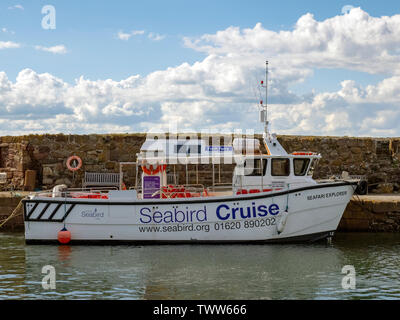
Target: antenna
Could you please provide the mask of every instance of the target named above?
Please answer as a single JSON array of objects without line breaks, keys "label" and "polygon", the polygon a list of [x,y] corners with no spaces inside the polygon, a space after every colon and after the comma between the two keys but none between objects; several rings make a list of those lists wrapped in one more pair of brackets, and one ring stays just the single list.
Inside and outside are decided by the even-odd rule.
[{"label": "antenna", "polygon": [[269,124],[267,111],[268,107],[267,98],[268,100],[268,61],[266,61],[266,81],[264,85],[264,81],[261,81],[261,87],[264,88],[265,88],[265,105],[261,99],[260,104],[260,105],[262,109],[260,112],[260,122],[264,123],[264,126],[265,132],[268,136],[268,126]]}]

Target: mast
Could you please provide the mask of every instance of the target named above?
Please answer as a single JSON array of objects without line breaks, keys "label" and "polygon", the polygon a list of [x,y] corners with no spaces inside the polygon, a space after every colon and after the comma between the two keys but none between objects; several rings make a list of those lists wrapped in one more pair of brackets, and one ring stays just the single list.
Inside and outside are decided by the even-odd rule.
[{"label": "mast", "polygon": [[268,123],[269,125],[268,118],[267,108],[268,106],[267,100],[268,98],[268,61],[266,61],[266,80],[265,87],[266,91],[265,102],[265,131],[267,135],[268,133]]},{"label": "mast", "polygon": [[266,78],[265,85],[263,81],[261,81],[261,87],[265,88],[265,105],[261,99],[260,104],[261,108],[260,115],[260,120],[263,124],[264,122],[264,130],[266,135],[270,134],[269,133],[268,130],[268,126],[269,124],[267,111],[268,107],[268,101],[267,103],[268,95],[268,61],[266,61]]},{"label": "mast", "polygon": [[287,153],[281,145],[278,140],[276,134],[270,134],[268,129],[269,124],[267,111],[268,107],[267,98],[268,100],[268,77],[269,73],[268,66],[268,61],[266,61],[266,82],[261,81],[261,87],[265,89],[265,104],[261,99],[260,104],[261,109],[260,112],[260,120],[264,125],[264,131],[263,138],[266,149],[268,155],[277,155],[281,156],[283,155],[287,155]]}]

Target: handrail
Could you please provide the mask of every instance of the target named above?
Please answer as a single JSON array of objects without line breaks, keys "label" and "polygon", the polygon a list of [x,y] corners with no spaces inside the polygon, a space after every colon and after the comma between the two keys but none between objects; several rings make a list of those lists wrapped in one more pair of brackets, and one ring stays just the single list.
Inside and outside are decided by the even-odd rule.
[{"label": "handrail", "polygon": [[[232,192],[232,194],[244,194],[270,192],[278,191],[288,189],[288,184],[283,181],[280,185],[275,183],[262,184],[258,183],[244,186],[237,185],[233,185],[230,183],[217,183],[213,186],[206,187],[202,184],[190,184],[174,185],[172,189],[168,189],[168,186],[162,187],[154,192],[144,192],[142,186],[134,187],[130,187],[129,190],[135,190],[137,193],[137,199],[144,199],[145,196],[150,196],[153,198],[159,195],[162,199],[169,198],[186,198],[216,196],[220,192]],[[109,191],[119,189],[115,187],[100,187],[98,188],[70,188],[60,191],[59,195],[66,198],[69,197],[81,197],[93,195],[97,196],[101,195],[101,197],[106,196]],[[53,197],[53,193],[52,189],[47,191],[37,192],[36,195],[42,197]],[[291,186],[305,183],[305,181],[291,181]]]}]

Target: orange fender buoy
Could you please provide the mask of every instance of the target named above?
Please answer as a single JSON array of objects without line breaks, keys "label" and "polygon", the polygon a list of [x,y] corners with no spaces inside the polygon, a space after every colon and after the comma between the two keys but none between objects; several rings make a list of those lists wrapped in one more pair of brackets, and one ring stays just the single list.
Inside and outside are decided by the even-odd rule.
[{"label": "orange fender buoy", "polygon": [[58,241],[62,244],[68,244],[70,242],[71,238],[71,232],[69,231],[64,227],[63,229],[58,232]]}]

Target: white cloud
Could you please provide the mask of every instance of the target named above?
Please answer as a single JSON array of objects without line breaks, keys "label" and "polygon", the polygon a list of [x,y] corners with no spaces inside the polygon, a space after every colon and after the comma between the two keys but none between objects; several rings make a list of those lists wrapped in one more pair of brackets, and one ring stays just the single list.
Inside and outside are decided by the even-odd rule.
[{"label": "white cloud", "polygon": [[215,34],[207,34],[195,39],[185,38],[185,45],[196,50],[209,54],[226,55],[234,55],[244,57],[259,57],[257,56],[269,57],[278,62],[280,67],[287,64],[289,68],[299,67],[303,69],[306,63],[312,62],[312,68],[343,68],[371,73],[400,72],[400,68],[396,68],[400,62],[399,49],[400,37],[400,15],[377,17],[372,17],[359,8],[355,8],[345,15],[340,15],[320,22],[315,20],[312,14],[308,13],[300,17],[292,31],[281,31],[277,32],[266,29],[259,23],[253,28],[241,29],[237,27],[230,27]]},{"label": "white cloud", "polygon": [[148,36],[148,38],[154,41],[160,41],[164,39],[165,39],[166,36],[165,35],[161,35],[157,33],[150,32]]},{"label": "white cloud", "polygon": [[24,7],[22,5],[18,4],[17,5],[11,6],[8,7],[9,10],[19,9],[20,10],[24,10]]},{"label": "white cloud", "polygon": [[[22,121],[15,122],[8,133],[26,133],[29,127],[32,132],[79,132],[124,132],[142,131],[154,127],[168,129],[170,123],[175,122],[180,129],[191,129],[200,130],[204,128],[218,129],[257,128],[257,108],[249,101],[240,102],[241,97],[219,95],[215,89],[208,91],[207,78],[197,82],[187,74],[191,67],[187,65],[170,71],[159,71],[144,78],[136,76],[120,81],[106,80],[90,81],[82,77],[71,85],[49,74],[38,74],[28,69],[21,71],[14,84],[9,80],[4,72],[0,73],[0,107],[0,119],[13,119]],[[315,95],[311,101],[294,104],[270,104],[270,117],[274,129],[283,134],[370,135],[399,135],[398,124],[400,120],[399,103],[400,78],[386,79],[376,85],[365,88],[358,86],[353,82],[343,82],[340,91]],[[34,125],[40,119],[41,128]],[[188,79],[186,83],[181,82],[182,78]],[[161,90],[153,90],[156,86]]]},{"label": "white cloud", "polygon": [[63,45],[58,45],[50,47],[46,47],[37,45],[36,47],[35,45],[35,49],[41,51],[49,52],[55,54],[66,54],[67,52],[67,50],[65,46]]},{"label": "white cloud", "polygon": [[10,30],[8,30],[8,29],[3,27],[2,29],[1,27],[1,32],[9,34],[15,34],[15,32]]},{"label": "white cloud", "polygon": [[117,33],[119,34],[117,35],[120,40],[125,40],[125,41],[129,40],[132,35],[133,34],[128,33],[125,33],[121,31]]},{"label": "white cloud", "polygon": [[[117,33],[117,38],[121,40],[128,41],[132,36],[143,35],[146,33],[144,30],[134,30],[130,32],[126,32],[120,31]],[[155,41],[160,41],[164,39],[167,36],[163,35],[157,33],[151,32],[147,34],[148,39]]]},{"label": "white cloud", "polygon": [[142,35],[146,32],[143,30],[134,30],[129,33],[126,33],[122,31],[119,31],[117,35],[118,39],[126,41],[130,39],[132,36],[141,35]]},{"label": "white cloud", "polygon": [[19,48],[22,46],[18,43],[12,42],[13,41],[9,41],[3,42],[5,41],[0,41],[0,50],[5,49]]},{"label": "white cloud", "polygon": [[[400,136],[400,21],[400,14],[389,17],[372,17],[357,7],[346,14],[317,22],[310,13],[300,17],[293,30],[276,32],[266,29],[259,23],[253,28],[243,29],[231,27],[213,34],[185,40],[186,46],[205,53],[206,58],[193,64],[183,63],[179,66],[153,72],[144,77],[136,75],[120,81],[110,79],[93,81],[82,77],[70,84],[50,74],[39,74],[29,69],[22,70],[14,82],[10,81],[4,72],[0,72],[0,134],[17,134],[30,132],[131,132],[144,131],[150,128],[168,128],[170,123],[177,123],[180,128],[198,130],[205,128],[231,130],[239,128],[249,128],[261,131],[263,127],[258,122],[257,105],[259,94],[255,87],[259,80],[263,79],[265,60],[270,60],[269,115],[274,131],[283,134],[342,135],[377,135]],[[292,85],[312,77],[315,68],[345,69],[385,75],[385,79],[377,83],[363,86],[349,77],[339,83],[340,89],[329,92],[312,92],[301,96],[289,90]]]},{"label": "white cloud", "polygon": [[134,30],[130,33],[133,35],[142,35],[146,32],[143,30]]}]

